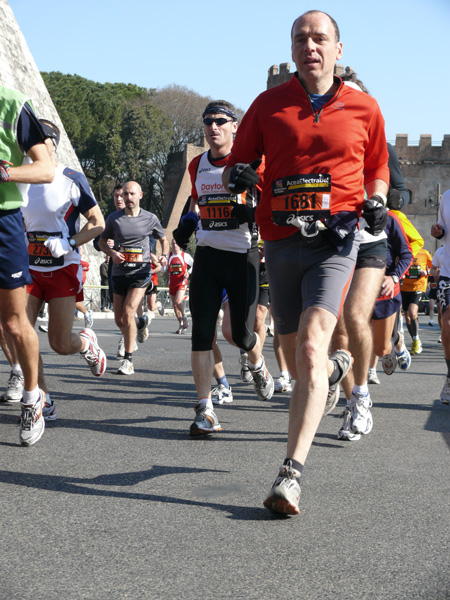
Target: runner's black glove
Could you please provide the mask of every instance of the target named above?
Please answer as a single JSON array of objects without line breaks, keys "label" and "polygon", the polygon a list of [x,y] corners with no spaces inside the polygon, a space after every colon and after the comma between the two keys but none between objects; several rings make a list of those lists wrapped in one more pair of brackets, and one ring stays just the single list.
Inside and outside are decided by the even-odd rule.
[{"label": "runner's black glove", "polygon": [[231,217],[236,219],[240,224],[249,223],[253,223],[255,220],[255,208],[252,207],[246,204],[233,203],[233,207],[231,211]]},{"label": "runner's black glove", "polygon": [[364,202],[364,206],[362,214],[367,223],[366,229],[370,235],[376,236],[380,235],[385,228],[388,222],[388,211],[378,197],[375,195]]},{"label": "runner's black glove", "polygon": [[173,236],[178,245],[184,250],[186,249],[187,245],[192,234],[197,227],[198,222],[199,218],[195,212],[191,211],[184,215],[181,219],[179,225],[173,232]]},{"label": "runner's black glove", "polygon": [[387,208],[391,210],[401,210],[403,203],[403,199],[401,195],[400,191],[394,188],[390,188],[387,197]]},{"label": "runner's black glove", "polygon": [[256,171],[261,164],[262,160],[259,158],[254,160],[251,164],[238,163],[233,166],[231,170],[228,186],[229,190],[237,194],[239,194],[257,184],[259,180],[259,176]]},{"label": "runner's black glove", "polygon": [[3,160],[0,159],[0,183],[3,182],[9,182],[10,180],[9,170],[13,163]]}]

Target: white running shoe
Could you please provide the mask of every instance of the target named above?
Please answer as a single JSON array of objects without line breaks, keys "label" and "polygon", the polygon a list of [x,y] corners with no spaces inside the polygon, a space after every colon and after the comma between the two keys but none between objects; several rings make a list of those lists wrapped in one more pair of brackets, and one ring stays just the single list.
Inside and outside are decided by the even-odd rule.
[{"label": "white running shoe", "polygon": [[372,403],[369,393],[364,394],[356,392],[352,392],[351,399],[352,421],[352,429],[354,433],[366,435],[369,434],[373,427],[373,418],[370,410]]},{"label": "white running shoe", "polygon": [[92,328],[93,326],[93,318],[92,313],[91,311],[87,311],[87,312],[84,316],[84,320],[85,328]]},{"label": "white running shoe", "polygon": [[88,364],[93,375],[99,377],[103,375],[106,370],[107,365],[107,361],[105,353],[99,346],[97,342],[97,337],[93,330],[89,329],[84,329],[79,333],[80,337],[86,339],[88,342],[88,347],[86,351],[80,353],[85,359]]},{"label": "white running shoe", "polygon": [[245,352],[240,355],[239,361],[240,365],[240,375],[241,381],[245,382],[243,383],[248,383],[252,381],[252,376],[250,370],[248,366],[248,356]]},{"label": "white running shoe", "polygon": [[450,377],[447,376],[442,390],[440,396],[440,401],[444,404],[449,405],[450,403]]},{"label": "white running shoe", "polygon": [[400,352],[396,352],[396,359],[400,369],[404,371],[408,370],[410,368],[411,364],[411,356],[404,343],[403,342]]},{"label": "white running shoe", "polygon": [[149,318],[147,314],[144,314],[143,316],[139,318],[137,328],[137,340],[139,343],[143,343],[147,340],[149,333],[148,335],[148,330]]},{"label": "white running shoe", "polygon": [[[117,358],[124,358],[125,354],[124,338],[122,336],[119,341],[118,349],[117,354]],[[136,339],[135,341],[133,351],[134,352],[138,351],[138,345]]]},{"label": "white running shoe", "polygon": [[44,433],[45,427],[45,422],[43,414],[44,401],[45,397],[43,390],[39,390],[39,398],[35,404],[25,404],[21,403],[21,407],[20,430],[19,437],[21,445],[26,446],[30,446],[38,442]]},{"label": "white running shoe", "polygon": [[299,503],[301,491],[299,481],[300,473],[292,467],[292,462],[288,460],[288,464],[281,466],[279,473],[274,483],[268,496],[264,502],[264,506],[275,513],[296,515],[299,514]]},{"label": "white running shoe", "polygon": [[394,345],[392,343],[391,352],[381,358],[382,365],[384,372],[388,375],[392,375],[397,367],[397,358]]},{"label": "white running shoe", "polygon": [[190,427],[190,436],[198,436],[211,434],[217,432],[222,431],[222,428],[214,411],[201,404],[195,405],[196,415],[194,421]]},{"label": "white running shoe", "polygon": [[212,390],[211,397],[213,404],[220,405],[224,403],[232,403],[233,401],[232,391],[231,387],[226,389],[226,385],[220,384]]},{"label": "white running shoe", "polygon": [[159,316],[164,316],[165,311],[163,306],[161,302],[159,301],[157,301],[157,305],[158,313],[161,315]]},{"label": "white running shoe", "polygon": [[135,373],[133,363],[129,360],[124,358],[116,372],[116,374],[123,375],[132,375]]},{"label": "white running shoe", "polygon": [[350,441],[356,441],[360,440],[361,436],[359,433],[355,433],[352,428],[352,413],[350,408],[346,407],[346,408],[343,414],[344,418],[342,426],[338,433],[337,438],[340,439]]},{"label": "white running shoe", "polygon": [[262,366],[258,369],[250,370],[251,375],[253,379],[254,385],[255,390],[257,395],[260,400],[269,400],[272,398],[274,391],[274,383],[273,379],[266,366],[265,362],[263,357]]},{"label": "white running shoe", "polygon": [[47,421],[51,421],[56,420],[56,407],[55,402],[51,400],[49,395],[45,393],[45,401],[43,409],[43,415],[45,420]]},{"label": "white running shoe", "polygon": [[279,377],[274,379],[274,392],[277,393],[285,393],[283,392],[289,393],[292,391],[292,387],[291,380],[289,377],[281,376]]},{"label": "white running shoe", "polygon": [[368,383],[371,384],[380,384],[380,381],[377,374],[376,369],[377,368],[369,368],[368,373]]},{"label": "white running shoe", "polygon": [[23,374],[11,370],[6,389],[2,397],[3,400],[9,403],[15,403],[19,402],[22,398],[24,381]]},{"label": "white running shoe", "polygon": [[330,360],[339,366],[340,374],[338,380],[333,384],[329,385],[326,402],[324,410],[324,416],[330,414],[334,409],[339,400],[340,394],[340,383],[350,370],[353,362],[350,352],[340,349],[334,352],[330,358]]},{"label": "white running shoe", "polygon": [[183,318],[183,322],[182,326],[183,330],[187,330],[189,326],[188,320],[186,316],[184,314]]}]

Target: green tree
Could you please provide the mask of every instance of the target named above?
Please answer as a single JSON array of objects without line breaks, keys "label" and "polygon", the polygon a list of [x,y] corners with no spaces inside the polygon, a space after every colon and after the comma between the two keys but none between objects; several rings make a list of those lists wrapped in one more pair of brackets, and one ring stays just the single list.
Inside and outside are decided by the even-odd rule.
[{"label": "green tree", "polygon": [[129,102],[126,107],[124,113],[121,132],[122,144],[122,171],[126,178],[138,181],[143,188],[147,209],[156,213],[158,217],[162,218],[163,186],[164,172],[173,132],[172,122],[162,111],[151,103],[150,97],[140,97]]},{"label": "green tree", "polygon": [[41,74],[99,204],[104,211],[112,209],[111,192],[115,182],[137,179],[144,188],[149,209],[153,203],[159,208],[162,201],[162,187],[163,169],[161,165],[166,160],[171,138],[173,134],[171,122],[165,114],[151,103],[152,91],[132,84],[114,83],[97,83],[75,75],[67,75],[57,72]]}]

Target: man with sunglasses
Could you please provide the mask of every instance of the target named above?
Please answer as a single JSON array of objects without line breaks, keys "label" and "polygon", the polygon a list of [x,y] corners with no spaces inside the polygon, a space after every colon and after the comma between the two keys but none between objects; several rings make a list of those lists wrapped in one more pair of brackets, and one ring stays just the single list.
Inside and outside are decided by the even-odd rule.
[{"label": "man with sunglasses", "polygon": [[[50,345],[55,352],[65,355],[80,353],[85,359],[92,373],[99,377],[105,372],[107,363],[105,353],[98,345],[96,335],[92,329],[86,327],[78,334],[72,331],[75,302],[83,300],[82,282],[83,277],[79,247],[90,241],[104,229],[103,216],[94,198],[84,175],[57,162],[56,151],[60,136],[59,129],[54,123],[42,119],[41,123],[48,137],[45,143],[55,169],[55,177],[52,183],[41,185],[31,185],[25,194],[22,213],[28,248],[31,282],[28,286],[27,313],[33,327],[42,307],[46,301],[49,307],[48,335]],[[46,395],[43,411],[45,420],[54,420],[56,416],[55,402],[50,399],[43,372],[42,359],[39,363],[39,385]],[[80,230],[80,215],[88,220]]]},{"label": "man with sunglasses", "polygon": [[262,400],[269,400],[273,393],[273,380],[267,369],[262,355],[260,338],[253,330],[258,299],[258,281],[259,255],[257,245],[257,228],[254,222],[255,191],[236,194],[226,192],[222,183],[222,174],[232,146],[238,123],[234,108],[229,102],[219,100],[208,103],[203,113],[204,133],[210,149],[194,159],[189,166],[192,185],[190,212],[182,218],[180,225],[174,232],[175,239],[181,247],[185,246],[192,232],[196,229],[197,246],[190,286],[190,304],[192,323],[192,344],[191,363],[198,399],[195,419],[190,428],[190,435],[195,436],[207,435],[222,430],[213,408],[211,396],[211,379],[214,371],[213,342],[224,290],[228,297],[233,342],[248,354],[249,366],[257,395]]},{"label": "man with sunglasses", "polygon": [[[293,24],[291,32],[292,57],[298,70],[288,82],[262,93],[252,104],[243,119],[224,173],[225,187],[232,192],[241,191],[258,179],[253,167],[255,159],[265,156],[264,180],[256,217],[265,246],[265,253],[274,317],[290,373],[297,380],[291,397],[286,458],[264,504],[271,511],[286,514],[299,514],[300,480],[302,470],[324,411],[330,383],[336,386],[349,369],[349,355],[342,350],[339,361],[330,361],[328,355],[329,344],[353,273],[357,251],[355,232],[361,211],[374,234],[383,230],[387,213],[385,206],[389,180],[387,149],[382,115],[374,99],[343,84],[342,79],[333,76],[335,63],[343,54],[337,23],[326,13],[314,10],[301,15]],[[364,185],[368,199],[364,202]]]},{"label": "man with sunglasses", "polygon": [[47,137],[33,111],[30,100],[19,91],[0,86],[0,319],[6,333],[10,335],[17,351],[24,378],[21,411],[20,443],[25,446],[33,445],[43,436],[45,424],[42,414],[45,396],[38,386],[38,369],[39,351],[38,338],[26,315],[26,285],[31,282],[28,269],[28,255],[24,239],[20,207],[23,201],[22,192],[27,189],[27,184],[52,182],[54,175],[54,168],[48,155],[44,142]]}]

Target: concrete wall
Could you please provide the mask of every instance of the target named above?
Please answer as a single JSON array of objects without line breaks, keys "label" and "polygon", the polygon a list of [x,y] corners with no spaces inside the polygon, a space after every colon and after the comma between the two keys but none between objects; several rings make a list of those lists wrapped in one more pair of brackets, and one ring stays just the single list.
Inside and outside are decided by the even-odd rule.
[{"label": "concrete wall", "polygon": [[[39,118],[47,118],[56,124],[61,129],[61,138],[57,153],[58,160],[76,170],[82,171],[80,164],[38,69],[7,0],[0,0],[0,85],[16,89],[27,95],[31,98],[36,113]],[[96,285],[100,283],[99,266],[104,259],[103,253],[96,252],[91,243],[83,246],[83,251],[90,263],[90,270],[87,277],[87,284]]]}]

